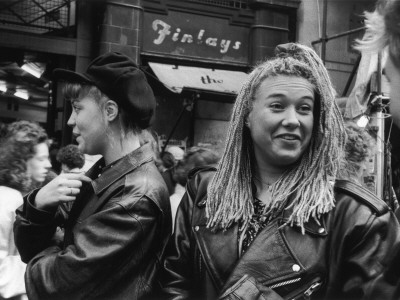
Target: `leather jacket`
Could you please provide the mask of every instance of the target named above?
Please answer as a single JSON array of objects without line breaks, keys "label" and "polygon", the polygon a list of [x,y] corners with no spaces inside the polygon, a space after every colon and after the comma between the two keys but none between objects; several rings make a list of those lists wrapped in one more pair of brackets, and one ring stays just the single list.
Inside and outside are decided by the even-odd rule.
[{"label": "leather jacket", "polygon": [[318,224],[312,217],[306,225],[304,235],[297,226],[285,225],[291,211],[284,211],[280,216],[273,220],[259,233],[245,253],[240,257],[238,253],[238,225],[235,224],[225,231],[212,231],[206,227],[205,207],[207,199],[207,186],[216,169],[209,168],[194,172],[191,177],[177,213],[174,233],[167,247],[163,273],[161,277],[165,298],[172,299],[338,299],[360,299],[366,296],[370,284],[382,271],[391,249],[399,245],[400,233],[398,221],[385,203],[363,188],[348,181],[337,181],[335,185],[335,208],[320,219]]},{"label": "leather jacket", "polygon": [[[85,174],[94,180],[90,183],[84,183],[80,193],[71,208],[60,205],[56,212],[38,210],[32,204],[37,190],[25,197],[23,207],[19,208],[14,226],[16,244],[24,262],[28,263],[25,278],[29,299],[66,299],[70,300],[81,299],[149,299],[151,291],[156,290],[155,275],[161,265],[161,258],[172,229],[168,191],[163,180],[152,159],[153,154],[150,146],[146,144],[111,165],[104,167],[104,161],[100,160]],[[60,230],[59,226],[65,230],[63,240],[57,243],[55,232]]]}]

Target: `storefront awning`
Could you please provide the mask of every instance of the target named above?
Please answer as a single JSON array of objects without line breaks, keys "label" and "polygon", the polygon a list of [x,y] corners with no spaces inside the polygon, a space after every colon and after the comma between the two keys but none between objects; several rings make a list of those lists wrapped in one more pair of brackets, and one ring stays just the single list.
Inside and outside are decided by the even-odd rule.
[{"label": "storefront awning", "polygon": [[237,94],[248,75],[246,73],[237,71],[231,71],[216,69],[212,69],[196,67],[180,66],[150,62],[149,64],[157,77],[167,88],[176,93],[181,93],[184,88],[196,89],[224,93]]}]

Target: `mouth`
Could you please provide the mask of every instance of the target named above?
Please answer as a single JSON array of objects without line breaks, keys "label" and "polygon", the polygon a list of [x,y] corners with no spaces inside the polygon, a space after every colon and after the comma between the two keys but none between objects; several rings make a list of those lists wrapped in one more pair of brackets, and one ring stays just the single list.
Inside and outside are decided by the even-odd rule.
[{"label": "mouth", "polygon": [[296,140],[300,141],[301,140],[299,135],[293,134],[281,134],[276,136],[277,138],[282,139],[288,141],[298,141]]},{"label": "mouth", "polygon": [[77,139],[80,135],[75,133],[71,134],[73,135],[73,139],[76,140],[77,140]]}]

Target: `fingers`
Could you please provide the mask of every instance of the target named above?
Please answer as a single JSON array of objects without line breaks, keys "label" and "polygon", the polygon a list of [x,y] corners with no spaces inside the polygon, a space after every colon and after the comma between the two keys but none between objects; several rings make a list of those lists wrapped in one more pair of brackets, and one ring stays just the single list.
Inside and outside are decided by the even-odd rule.
[{"label": "fingers", "polygon": [[72,180],[78,180],[87,182],[91,182],[92,180],[88,177],[86,176],[82,173],[65,173],[59,176],[63,176],[65,178]]}]

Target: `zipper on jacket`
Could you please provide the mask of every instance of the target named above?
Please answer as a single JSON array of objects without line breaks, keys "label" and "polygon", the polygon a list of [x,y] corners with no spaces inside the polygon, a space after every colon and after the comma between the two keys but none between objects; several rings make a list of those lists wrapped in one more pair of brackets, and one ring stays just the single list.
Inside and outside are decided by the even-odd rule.
[{"label": "zipper on jacket", "polygon": [[322,281],[320,277],[319,277],[312,281],[311,284],[306,290],[299,293],[296,296],[289,298],[293,300],[304,299],[311,299],[311,295],[316,291],[322,286]]},{"label": "zipper on jacket", "polygon": [[302,279],[299,277],[297,278],[296,278],[289,280],[277,283],[273,285],[269,286],[267,286],[271,289],[272,289],[284,286],[300,281]]},{"label": "zipper on jacket", "polygon": [[314,283],[302,294],[304,295],[306,299],[309,299],[312,294],[322,285],[322,282],[320,281],[318,281]]}]

